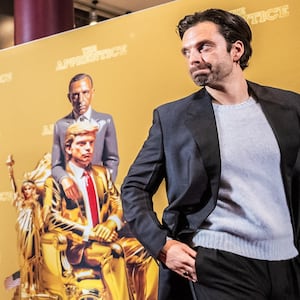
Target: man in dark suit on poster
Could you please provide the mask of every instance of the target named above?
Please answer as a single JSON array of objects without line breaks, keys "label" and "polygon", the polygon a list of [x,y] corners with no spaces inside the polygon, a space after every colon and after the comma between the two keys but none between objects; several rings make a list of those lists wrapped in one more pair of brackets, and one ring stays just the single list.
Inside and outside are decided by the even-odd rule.
[{"label": "man in dark suit on poster", "polygon": [[52,153],[52,175],[57,182],[61,183],[67,196],[75,201],[79,196],[78,189],[74,181],[70,178],[65,170],[65,165],[64,142],[66,129],[73,123],[77,121],[87,120],[96,122],[98,124],[99,128],[95,145],[96,149],[93,159],[93,164],[105,166],[110,171],[112,180],[115,181],[117,174],[119,162],[118,148],[115,125],[112,116],[106,113],[98,112],[92,109],[91,105],[94,95],[94,90],[93,81],[90,75],[83,73],[74,76],[70,81],[69,85],[68,98],[73,108],[72,112],[55,123],[54,127]]}]

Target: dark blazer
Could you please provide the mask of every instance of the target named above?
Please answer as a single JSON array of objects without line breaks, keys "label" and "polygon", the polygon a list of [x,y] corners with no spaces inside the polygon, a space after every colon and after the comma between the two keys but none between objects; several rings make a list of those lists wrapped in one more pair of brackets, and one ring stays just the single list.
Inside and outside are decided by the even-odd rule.
[{"label": "dark blazer", "polygon": [[[118,147],[115,127],[113,119],[111,115],[92,110],[91,117],[99,126],[99,130],[96,135],[95,150],[92,163],[94,165],[103,165],[111,171],[111,175],[113,182],[116,179],[119,162]],[[52,157],[52,175],[57,182],[60,182],[60,180],[63,176],[67,176],[65,169],[65,148],[64,150],[65,134],[67,129],[75,120],[72,112],[55,123],[53,136]]]},{"label": "dark blazer", "polygon": [[[169,236],[177,240],[186,241],[187,237],[194,233],[215,207],[218,193],[220,177],[220,155],[216,124],[210,96],[205,89],[201,90],[183,99],[163,105],[155,110],[153,122],[149,135],[123,183],[121,192],[125,219],[129,222],[133,232],[152,255],[156,257],[166,241],[166,237]],[[296,245],[299,250],[300,183],[300,95],[292,92],[258,85],[254,83],[248,82],[249,93],[261,104],[264,113],[273,130],[281,152],[281,170],[293,227]],[[168,200],[168,205],[164,211],[161,224],[152,209],[152,196],[156,191],[163,180],[165,180]]]}]

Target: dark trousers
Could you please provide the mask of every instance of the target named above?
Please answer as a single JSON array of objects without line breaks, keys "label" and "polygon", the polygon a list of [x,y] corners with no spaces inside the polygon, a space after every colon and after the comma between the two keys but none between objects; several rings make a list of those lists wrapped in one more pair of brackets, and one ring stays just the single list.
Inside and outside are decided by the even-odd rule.
[{"label": "dark trousers", "polygon": [[174,272],[170,270],[160,262],[159,269],[159,279],[158,296],[158,300],[189,300],[194,299],[192,296],[192,291],[190,282],[181,276]]},{"label": "dark trousers", "polygon": [[[295,259],[284,261],[267,261],[247,258],[227,252],[218,250],[199,247],[197,251],[196,266],[198,281],[192,285],[196,299],[201,300],[295,300],[300,300],[300,295],[299,291],[300,287],[300,260],[299,256]],[[194,299],[193,297],[183,299]]]}]

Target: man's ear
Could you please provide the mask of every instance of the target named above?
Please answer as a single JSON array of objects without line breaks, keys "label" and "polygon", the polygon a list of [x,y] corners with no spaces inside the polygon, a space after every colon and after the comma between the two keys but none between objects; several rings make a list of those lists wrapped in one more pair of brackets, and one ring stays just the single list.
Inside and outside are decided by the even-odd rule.
[{"label": "man's ear", "polygon": [[90,92],[90,96],[93,97],[95,93],[95,89],[93,87]]},{"label": "man's ear", "polygon": [[244,45],[242,41],[238,40],[232,44],[231,52],[232,56],[234,62],[238,62],[244,53]]},{"label": "man's ear", "polygon": [[66,146],[65,148],[65,152],[69,155],[73,154],[71,152],[71,147],[70,146]]}]

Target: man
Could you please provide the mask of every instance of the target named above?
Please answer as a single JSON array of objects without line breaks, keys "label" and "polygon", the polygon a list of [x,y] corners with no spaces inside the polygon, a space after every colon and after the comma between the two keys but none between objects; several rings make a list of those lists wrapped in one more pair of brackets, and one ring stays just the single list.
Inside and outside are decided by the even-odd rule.
[{"label": "man", "polygon": [[[46,184],[46,196],[44,202],[46,207],[52,203],[51,211],[48,215],[47,222],[49,230],[64,233],[68,238],[67,258],[73,266],[74,270],[80,278],[80,270],[87,267],[102,270],[103,279],[107,286],[112,299],[131,299],[133,294],[137,300],[152,299],[157,292],[157,282],[154,273],[154,278],[150,276],[147,270],[156,272],[153,266],[154,260],[134,237],[124,236],[124,232],[123,212],[119,193],[110,178],[110,173],[104,166],[92,166],[92,160],[95,150],[97,126],[89,121],[75,123],[69,126],[66,132],[65,143],[65,153],[67,161],[66,170],[68,174],[78,186],[81,196],[78,201],[65,197],[59,184],[50,178]],[[139,286],[141,282],[145,285],[142,290]],[[133,276],[127,279],[127,274],[131,274]],[[145,286],[148,289],[145,296]],[[139,278],[133,278],[137,274]]]},{"label": "man", "polygon": [[[300,269],[299,246],[300,130],[300,94],[263,86],[247,81],[243,74],[252,52],[251,45],[252,33],[247,23],[241,17],[219,9],[210,9],[183,18],[178,25],[178,32],[182,41],[182,52],[187,62],[192,79],[199,86],[204,86],[201,90],[183,99],[161,106],[154,111],[154,119],[149,135],[123,183],[121,191],[124,214],[134,233],[153,256],[160,260],[160,275],[159,300],[176,299],[233,300],[299,299],[299,281]],[[164,178],[166,183],[169,206],[164,210],[162,225],[153,211],[152,197]]]},{"label": "man", "polygon": [[76,200],[79,196],[79,192],[77,186],[67,173],[65,170],[65,160],[64,151],[65,133],[68,126],[76,121],[87,120],[96,122],[99,126],[99,130],[97,134],[96,149],[93,160],[93,164],[103,165],[109,169],[111,173],[111,177],[113,181],[116,179],[119,161],[116,132],[112,116],[108,114],[97,112],[91,108],[91,104],[94,94],[93,80],[89,74],[76,74],[70,81],[69,86],[68,98],[73,108],[72,112],[63,118],[57,121],[54,127],[54,135],[52,151],[52,175],[62,186],[67,196],[71,199]]},{"label": "man", "polygon": [[[66,129],[65,141],[66,171],[69,177],[75,182],[78,187],[81,195],[77,201],[64,196],[61,186],[50,178],[45,184],[46,190],[45,202],[44,206],[52,204],[47,223],[49,231],[56,231],[68,235],[68,241],[67,256],[69,261],[73,266],[75,274],[78,268],[78,273],[76,276],[80,278],[80,271],[84,268],[93,268],[100,270],[104,273],[104,281],[107,286],[112,299],[131,299],[131,294],[127,282],[126,269],[122,247],[116,243],[118,236],[117,231],[123,227],[122,214],[122,209],[118,191],[113,184],[110,178],[110,173],[104,166],[91,166],[91,162],[93,157],[96,137],[98,126],[87,121],[73,123]],[[107,272],[112,269],[116,272]]]}]

